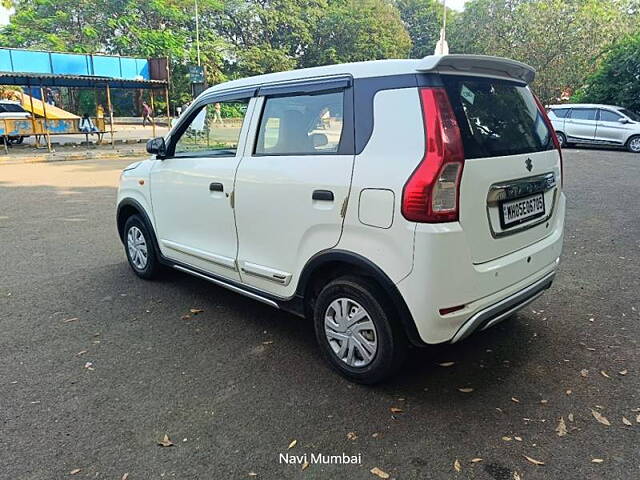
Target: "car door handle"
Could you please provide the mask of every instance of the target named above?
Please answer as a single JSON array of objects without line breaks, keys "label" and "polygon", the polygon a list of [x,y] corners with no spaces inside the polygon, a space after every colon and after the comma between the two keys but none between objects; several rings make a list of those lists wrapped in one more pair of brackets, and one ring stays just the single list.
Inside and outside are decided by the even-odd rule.
[{"label": "car door handle", "polygon": [[312,200],[327,201],[334,201],[334,195],[332,191],[326,190],[314,190],[312,196]]},{"label": "car door handle", "polygon": [[212,182],[214,183],[210,183],[209,188],[210,191],[213,192],[223,192],[224,190],[223,184],[218,182]]}]

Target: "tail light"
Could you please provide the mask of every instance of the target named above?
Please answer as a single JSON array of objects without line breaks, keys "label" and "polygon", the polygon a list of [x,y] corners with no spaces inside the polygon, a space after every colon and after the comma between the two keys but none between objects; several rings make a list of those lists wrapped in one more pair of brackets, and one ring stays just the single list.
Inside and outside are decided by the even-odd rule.
[{"label": "tail light", "polygon": [[563,159],[562,154],[561,147],[554,128],[548,115],[545,108],[540,101],[537,96],[534,95],[535,100],[539,111],[548,129],[555,147],[558,152],[560,160],[561,186],[563,186],[564,175],[563,172]]},{"label": "tail light", "polygon": [[425,152],[424,157],[404,186],[402,202],[402,214],[408,220],[417,222],[434,223],[458,221],[459,215],[459,199],[460,183],[464,162],[464,152],[458,124],[446,92],[444,88],[424,88],[419,90],[425,133]]}]

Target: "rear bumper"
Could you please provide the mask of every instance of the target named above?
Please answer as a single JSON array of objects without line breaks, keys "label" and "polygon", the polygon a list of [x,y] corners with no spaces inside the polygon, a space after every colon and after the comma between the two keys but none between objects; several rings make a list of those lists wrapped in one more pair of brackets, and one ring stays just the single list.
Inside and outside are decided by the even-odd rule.
[{"label": "rear bumper", "polygon": [[451,343],[459,342],[478,330],[484,330],[493,326],[527,305],[544,293],[552,284],[555,275],[555,271],[546,275],[540,280],[492,305],[483,309],[476,313],[460,327],[452,339]]},{"label": "rear bumper", "polygon": [[[558,267],[563,241],[565,199],[561,196],[556,213],[548,224],[549,235],[533,244],[492,261],[481,264],[473,264],[467,236],[458,223],[444,224],[418,224],[415,233],[412,271],[396,285],[410,312],[420,338],[424,344],[446,343],[459,341],[474,331],[496,323],[533,299],[549,286]],[[539,290],[533,285],[545,287]]]}]

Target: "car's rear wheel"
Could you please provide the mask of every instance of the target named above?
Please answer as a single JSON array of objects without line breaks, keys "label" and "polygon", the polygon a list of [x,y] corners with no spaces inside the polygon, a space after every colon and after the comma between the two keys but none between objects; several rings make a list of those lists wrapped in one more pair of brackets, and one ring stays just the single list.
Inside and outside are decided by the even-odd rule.
[{"label": "car's rear wheel", "polygon": [[408,346],[406,337],[400,326],[392,320],[392,311],[384,300],[384,293],[373,283],[364,278],[348,276],[333,280],[322,289],[316,300],[314,310],[314,320],[316,337],[324,357],[335,369],[348,379],[358,383],[369,384],[380,382],[394,373],[401,365],[406,356]]},{"label": "car's rear wheel", "polygon": [[567,140],[565,135],[561,132],[556,132],[557,137],[561,148],[565,148],[567,145]]},{"label": "car's rear wheel", "polygon": [[150,279],[156,276],[161,267],[153,244],[151,234],[142,219],[139,215],[133,215],[127,219],[124,229],[124,244],[127,257],[129,264],[135,273],[140,277],[146,279]]},{"label": "car's rear wheel", "polygon": [[640,153],[640,135],[637,135],[630,138],[627,143],[627,150],[633,153]]}]

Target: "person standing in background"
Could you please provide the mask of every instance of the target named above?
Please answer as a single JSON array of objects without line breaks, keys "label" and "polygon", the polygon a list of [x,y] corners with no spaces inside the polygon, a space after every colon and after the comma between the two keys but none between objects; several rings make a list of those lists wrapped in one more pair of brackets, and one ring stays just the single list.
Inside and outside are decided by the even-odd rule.
[{"label": "person standing in background", "polygon": [[153,112],[152,111],[151,107],[144,101],[143,100],[142,107],[142,126],[146,126],[147,122],[151,123],[151,116]]}]

